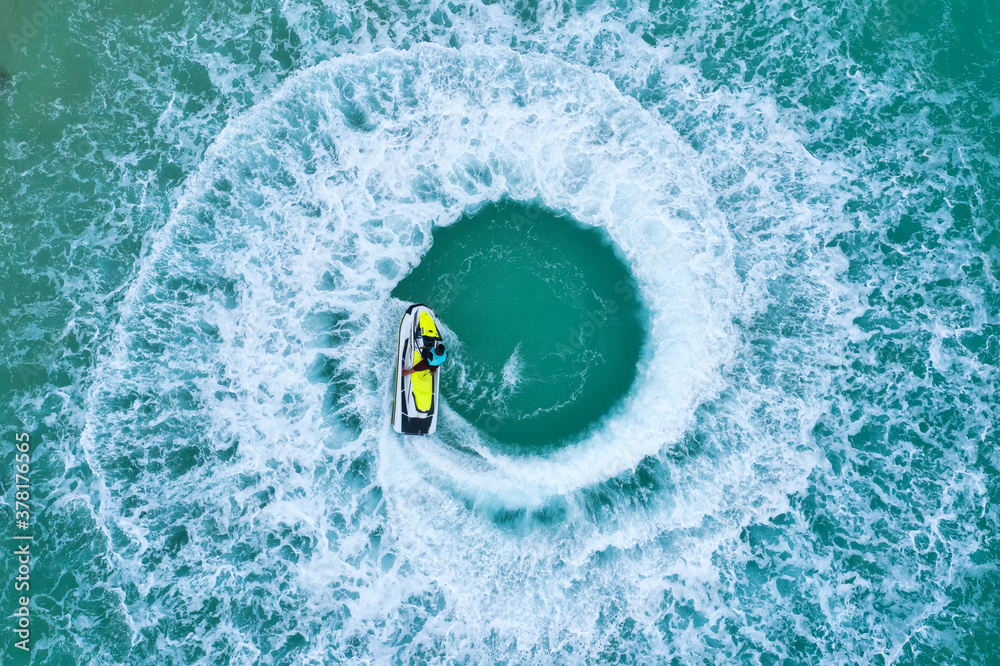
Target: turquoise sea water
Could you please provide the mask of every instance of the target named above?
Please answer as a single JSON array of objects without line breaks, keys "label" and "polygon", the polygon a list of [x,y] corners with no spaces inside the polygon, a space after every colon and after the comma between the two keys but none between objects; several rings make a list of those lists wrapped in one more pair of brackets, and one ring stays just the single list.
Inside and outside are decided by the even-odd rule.
[{"label": "turquoise sea water", "polygon": [[[0,0],[0,386],[2,442],[4,664],[496,663],[993,664],[1000,654],[1000,455],[996,430],[1000,349],[1000,9],[963,0],[886,2],[416,3],[58,3]],[[599,230],[635,282],[644,339],[634,376],[598,420],[544,452],[495,448],[473,401],[462,404],[456,362],[437,438],[401,439],[388,426],[394,335],[406,303],[391,294],[409,273],[429,270],[439,241],[500,201],[520,202]],[[31,435],[31,653],[16,648],[15,434]]]},{"label": "turquoise sea water", "polygon": [[552,448],[577,442],[582,434],[620,404],[636,379],[645,342],[644,319],[637,285],[607,236],[535,206],[524,206],[505,201],[476,211],[453,225],[435,230],[433,245],[416,268],[393,289],[392,296],[406,302],[428,301],[446,326],[451,363],[442,377],[442,393],[461,418],[477,426],[493,448],[524,454],[543,454]]}]

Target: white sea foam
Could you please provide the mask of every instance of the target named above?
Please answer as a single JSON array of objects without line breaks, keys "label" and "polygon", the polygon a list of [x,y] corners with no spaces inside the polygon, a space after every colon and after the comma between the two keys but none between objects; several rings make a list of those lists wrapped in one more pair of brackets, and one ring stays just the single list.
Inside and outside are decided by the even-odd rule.
[{"label": "white sea foam", "polygon": [[520,355],[520,344],[518,344],[502,368],[502,381],[501,390],[508,395],[516,390],[521,380],[524,364],[523,360]]},{"label": "white sea foam", "polygon": [[[307,534],[312,554],[298,557],[295,578],[312,605],[327,603],[371,538],[363,498],[376,491],[385,510],[394,564],[365,564],[368,581],[399,571],[379,586],[350,584],[360,594],[343,623],[364,623],[412,585],[429,589],[401,572],[417,572],[446,597],[451,618],[461,617],[472,634],[542,645],[594,630],[597,610],[612,601],[638,612],[645,605],[636,576],[668,576],[673,567],[707,569],[713,550],[755,511],[763,511],[815,462],[806,448],[790,451],[742,417],[747,443],[680,467],[664,461],[664,482],[672,489],[652,513],[624,513],[604,524],[591,524],[575,494],[626,474],[648,457],[662,457],[679,444],[699,404],[722,389],[720,372],[741,342],[731,322],[748,296],[735,274],[730,239],[694,153],[672,130],[615,89],[608,79],[554,59],[483,47],[453,50],[424,46],[327,62],[290,80],[274,97],[228,127],[211,149],[126,297],[124,323],[95,394],[98,404],[159,404],[156,421],[136,424],[126,411],[88,429],[95,468],[113,463],[138,429],[152,446],[184,447],[178,432],[155,427],[169,420],[200,424],[190,436],[206,452],[239,447],[234,461],[201,480],[195,503],[213,508],[222,529]],[[492,452],[478,432],[445,406],[437,437],[404,439],[391,432],[388,422],[394,330],[403,306],[387,294],[428,247],[431,229],[501,196],[538,203],[605,230],[630,263],[649,313],[650,351],[623,406],[575,444],[534,460]],[[554,502],[567,503],[567,521],[527,537],[494,523],[494,511],[544,510]],[[204,558],[203,574],[213,578],[225,570],[224,558],[192,540],[190,555]],[[703,528],[709,515],[718,526],[698,538],[678,537],[665,552],[651,546],[661,534]],[[340,466],[373,454],[377,476],[346,474]],[[761,487],[760,464],[778,484],[769,492]],[[503,375],[516,387],[516,351]],[[135,534],[139,554],[149,549],[142,527]],[[601,555],[638,550],[639,560]]]},{"label": "white sea foam", "polygon": [[[352,639],[366,644],[361,653],[380,661],[409,640],[480,661],[516,648],[528,654],[584,645],[592,659],[611,639],[620,617],[635,621],[645,636],[659,636],[656,618],[690,608],[695,617],[671,647],[647,646],[652,653],[705,656],[703,634],[757,610],[731,607],[732,563],[754,561],[740,539],[745,529],[786,511],[811,470],[829,465],[812,444],[846,340],[857,338],[858,295],[840,279],[848,264],[840,249],[815,242],[817,219],[832,233],[847,222],[829,215],[844,177],[837,166],[815,160],[780,122],[773,102],[716,93],[691,115],[710,125],[713,112],[733,107],[752,130],[715,132],[719,148],[699,154],[602,75],[552,58],[478,46],[417,48],[338,58],[294,76],[271,97],[225,129],[192,179],[127,295],[116,345],[98,372],[85,444],[93,467],[112,485],[100,498],[111,538],[120,538],[123,578],[157,601],[133,619],[139,630],[172,615],[177,604],[202,608],[217,587],[233,606],[250,590],[259,590],[264,615],[295,598],[294,618],[281,626],[310,626],[311,659],[347,658]],[[491,451],[479,433],[445,405],[437,437],[401,439],[387,426],[394,334],[403,305],[387,297],[393,286],[427,251],[431,229],[500,196],[536,202],[605,229],[633,269],[650,313],[650,352],[624,405],[572,446],[528,461]],[[724,220],[715,203],[734,169],[755,199],[742,208],[747,218]],[[206,647],[222,636],[248,661],[260,658],[259,638],[234,625],[197,636]],[[858,578],[820,592],[832,625],[843,627],[856,620],[837,596],[870,584]],[[758,313],[794,306],[803,329],[748,333]],[[190,542],[160,564],[148,562],[165,548],[165,531],[190,523]],[[612,489],[641,476],[646,465],[656,497],[644,503]],[[190,448],[194,465],[179,459],[160,469],[142,468],[136,440],[158,461]],[[950,362],[945,329],[931,349],[935,366]],[[808,569],[809,544],[802,542],[788,565]],[[577,24],[566,34],[591,35],[595,27]],[[594,69],[624,70],[610,57]],[[127,487],[131,466],[138,467],[138,487]],[[905,642],[906,631],[894,630],[894,646]],[[958,496],[972,481],[955,478]],[[516,389],[516,353],[508,382]],[[156,579],[171,581],[161,596]]]}]

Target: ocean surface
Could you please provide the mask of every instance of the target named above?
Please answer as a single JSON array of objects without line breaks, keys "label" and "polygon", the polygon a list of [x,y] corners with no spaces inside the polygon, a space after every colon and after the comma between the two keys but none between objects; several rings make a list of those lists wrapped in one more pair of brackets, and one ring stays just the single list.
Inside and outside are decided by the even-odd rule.
[{"label": "ocean surface", "polygon": [[[628,393],[635,381],[645,344],[644,314],[637,284],[627,262],[618,257],[612,240],[597,227],[584,228],[537,205],[524,205],[504,200],[482,207],[459,222],[435,229],[432,248],[420,260],[420,264],[395,287],[391,295],[405,302],[433,302],[435,313],[446,323],[451,362],[441,379],[450,405],[460,417],[455,424],[470,423],[485,434],[484,449],[523,455],[544,455],[579,442],[587,430],[595,427]],[[440,436],[459,449],[472,440],[463,428]]]},{"label": "ocean surface", "polygon": [[[967,0],[817,1],[342,2],[338,0],[211,2],[0,0],[0,453],[4,555],[0,556],[2,664],[1000,664],[1000,4]],[[437,436],[407,439],[392,433],[389,418],[398,318],[416,300],[437,309],[449,347]],[[18,647],[19,575],[16,536],[30,536],[30,651]],[[16,479],[18,437],[30,438],[28,482]]]}]

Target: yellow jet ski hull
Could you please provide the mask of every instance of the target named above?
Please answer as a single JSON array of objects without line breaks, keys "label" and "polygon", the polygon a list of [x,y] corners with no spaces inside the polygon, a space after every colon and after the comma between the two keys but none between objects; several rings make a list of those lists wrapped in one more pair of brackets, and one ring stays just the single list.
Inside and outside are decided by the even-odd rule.
[{"label": "yellow jet ski hull", "polygon": [[425,435],[434,433],[436,428],[439,388],[439,372],[422,370],[403,377],[402,372],[413,367],[422,360],[420,351],[425,345],[441,339],[437,329],[436,315],[425,304],[414,304],[408,308],[401,321],[399,330],[392,418],[393,428],[397,433]]}]

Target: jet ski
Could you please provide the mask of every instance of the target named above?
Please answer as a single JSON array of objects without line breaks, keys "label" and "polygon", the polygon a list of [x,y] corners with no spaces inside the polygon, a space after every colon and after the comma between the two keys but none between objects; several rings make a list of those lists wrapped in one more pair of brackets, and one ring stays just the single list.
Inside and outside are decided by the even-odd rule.
[{"label": "jet ski", "polygon": [[426,435],[435,433],[437,419],[440,373],[429,369],[421,369],[404,377],[403,372],[426,360],[426,365],[437,366],[445,359],[435,349],[443,350],[434,312],[424,304],[414,304],[407,309],[401,321],[398,339],[392,421],[394,430],[402,434]]}]

